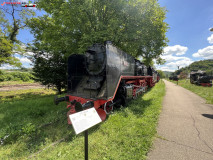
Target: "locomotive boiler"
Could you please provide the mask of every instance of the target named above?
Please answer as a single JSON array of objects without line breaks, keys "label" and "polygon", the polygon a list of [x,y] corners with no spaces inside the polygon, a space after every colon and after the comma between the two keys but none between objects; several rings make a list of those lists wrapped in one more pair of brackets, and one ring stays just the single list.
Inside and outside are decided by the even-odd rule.
[{"label": "locomotive boiler", "polygon": [[[146,91],[148,87],[153,87],[158,80],[159,82],[159,76],[157,72],[151,66],[147,66],[137,60],[132,56],[122,51],[113,45],[108,41],[104,44],[94,44],[93,46],[89,47],[85,54],[75,54],[71,55],[68,59],[68,92],[66,96],[61,98],[56,98],[55,103],[57,104],[62,101],[67,101],[69,110],[67,115],[69,115],[90,107],[95,107],[98,113],[102,120],[105,120],[107,114],[109,114],[113,109],[113,107],[125,106],[126,102],[130,100],[135,98]],[[71,123],[68,117],[68,123]]]}]

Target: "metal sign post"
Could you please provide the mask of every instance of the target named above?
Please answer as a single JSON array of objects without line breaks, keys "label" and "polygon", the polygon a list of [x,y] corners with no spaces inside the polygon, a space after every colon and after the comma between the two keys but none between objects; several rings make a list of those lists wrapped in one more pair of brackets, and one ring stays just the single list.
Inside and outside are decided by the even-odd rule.
[{"label": "metal sign post", "polygon": [[95,108],[94,107],[92,108],[75,113],[76,114],[69,115],[69,117],[71,121],[76,134],[78,134],[84,131],[85,143],[85,160],[88,160],[88,129],[97,124],[101,122],[103,122],[102,121]]},{"label": "metal sign post", "polygon": [[85,141],[84,139],[85,143],[85,160],[88,160],[88,131],[87,129],[84,133],[85,133],[84,137],[85,135]]},{"label": "metal sign post", "polygon": [[[178,80],[180,79],[177,79],[177,86],[178,84]],[[178,67],[178,71],[180,66],[176,66]],[[178,77],[177,76],[177,78],[178,78]]]}]

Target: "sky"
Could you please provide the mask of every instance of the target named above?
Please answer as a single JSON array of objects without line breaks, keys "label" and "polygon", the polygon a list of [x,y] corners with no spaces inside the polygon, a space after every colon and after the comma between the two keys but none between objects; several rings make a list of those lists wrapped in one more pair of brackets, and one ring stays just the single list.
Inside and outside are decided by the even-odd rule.
[{"label": "sky", "polygon": [[178,66],[181,68],[189,65],[195,61],[209,59],[213,59],[213,33],[208,30],[213,27],[213,0],[159,0],[159,2],[162,7],[166,7],[167,10],[165,22],[167,22],[169,26],[168,32],[166,34],[169,41],[168,46],[164,48],[164,53],[162,58],[166,60],[165,65],[156,65],[157,69],[160,69],[166,71],[173,71],[177,70]]},{"label": "sky", "polygon": [[[167,10],[165,22],[168,23],[169,28],[166,34],[169,41],[168,46],[164,48],[164,52],[161,57],[167,61],[164,65],[155,65],[156,68],[165,71],[173,71],[177,70],[178,66],[181,68],[189,65],[195,61],[209,59],[213,59],[213,33],[208,30],[213,27],[213,0],[158,0],[159,4]],[[17,38],[23,42],[26,43],[32,42],[33,36],[28,29],[23,29],[25,30],[20,30],[19,34]],[[23,66],[28,68],[31,67],[30,62],[26,57],[22,57],[16,54],[15,56],[20,59],[23,64]],[[42,11],[36,11],[38,15],[42,15]],[[11,68],[10,66],[6,65],[0,68]],[[28,2],[28,0],[21,0],[17,2]],[[0,0],[1,4],[7,0]]]}]

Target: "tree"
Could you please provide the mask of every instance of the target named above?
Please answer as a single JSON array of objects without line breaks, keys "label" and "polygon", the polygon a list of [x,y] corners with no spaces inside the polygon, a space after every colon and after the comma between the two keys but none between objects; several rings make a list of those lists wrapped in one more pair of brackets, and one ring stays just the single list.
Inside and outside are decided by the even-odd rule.
[{"label": "tree", "polygon": [[52,55],[56,55],[67,58],[70,54],[77,53],[84,53],[87,47],[95,43],[104,43],[104,41],[109,40],[113,42],[113,44],[117,46],[124,51],[136,57],[142,56],[146,65],[151,63],[153,59],[159,59],[159,62],[163,62],[159,58],[162,53],[163,46],[166,46],[167,40],[165,36],[167,25],[163,20],[165,19],[165,9],[161,7],[157,2],[157,0],[132,0],[128,1],[124,0],[106,0],[108,1],[100,0],[81,0],[77,1],[71,0],[66,1],[64,0],[40,0],[37,6],[39,9],[43,9],[47,14],[41,17],[31,19],[29,26],[35,37],[35,42],[33,45],[36,50],[47,52]]},{"label": "tree", "polygon": [[62,88],[66,88],[65,87],[67,83],[65,80],[66,80],[66,75],[67,69],[66,71],[67,66],[66,59],[61,56],[59,55],[61,54],[51,54],[51,52],[38,51],[34,51],[35,53],[32,59],[34,62],[33,75],[35,76],[34,80],[37,81],[41,82],[44,85],[48,85],[46,86],[50,87],[55,85],[60,95],[62,92]]},{"label": "tree", "polygon": [[159,70],[157,70],[158,74],[159,72],[160,78],[166,78],[166,77],[163,71]]},{"label": "tree", "polygon": [[[21,47],[22,41],[21,43],[18,39],[17,41],[17,37],[19,30],[25,28],[27,24],[27,19],[35,14],[32,10],[20,9],[21,7],[16,4],[9,4],[10,8],[7,8],[6,5],[0,8],[0,57],[0,67],[4,64],[8,64],[17,67],[21,67],[21,63],[20,63],[19,59],[13,56],[16,52],[23,55],[24,51]],[[10,17],[8,19],[4,18],[6,17]],[[10,3],[14,1],[10,0]]]},{"label": "tree", "polygon": [[184,71],[183,71],[179,74],[179,78],[182,79],[186,79],[188,77],[188,73]]},{"label": "tree", "polygon": [[197,61],[193,62],[193,63],[186,67],[184,67],[176,71],[175,70],[175,74],[180,74],[181,72],[188,73],[189,73],[194,70],[199,70],[206,71],[207,74],[210,75],[213,73],[213,60],[211,59],[207,60],[205,60]]},{"label": "tree", "polygon": [[19,67],[21,66],[21,64],[18,59],[12,56],[13,55],[12,51],[13,45],[10,41],[11,40],[8,40],[2,36],[0,34],[0,66],[2,66],[4,64],[8,64]]},{"label": "tree", "polygon": [[9,64],[15,66],[21,66],[21,64],[18,59],[12,56],[13,54],[12,50],[13,48],[13,44],[7,37],[4,32],[6,30],[6,26],[8,26],[8,21],[5,19],[4,18],[5,14],[0,10],[0,27],[1,25],[0,30],[0,66],[2,66],[4,64]]}]

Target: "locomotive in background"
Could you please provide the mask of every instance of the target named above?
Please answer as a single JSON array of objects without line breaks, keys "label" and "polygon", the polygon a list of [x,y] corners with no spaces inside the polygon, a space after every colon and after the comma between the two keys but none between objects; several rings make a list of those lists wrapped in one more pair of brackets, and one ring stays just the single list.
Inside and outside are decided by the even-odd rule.
[{"label": "locomotive in background", "polygon": [[[135,98],[146,91],[148,87],[152,87],[158,82],[160,78],[158,72],[154,70],[151,66],[147,66],[140,62],[130,55],[124,52],[113,46],[111,42],[107,41],[104,45],[100,44],[94,44],[93,46],[89,47],[85,54],[75,54],[71,55],[68,59],[68,92],[66,96],[61,98],[55,98],[55,105],[62,101],[67,101],[68,103],[67,108],[71,108],[66,115],[68,116],[79,111],[90,107],[94,107],[98,113],[102,121],[106,119],[106,115],[110,113],[113,109],[113,107],[125,106],[126,102],[130,100]],[[71,124],[71,123],[68,117],[68,123]]]},{"label": "locomotive in background", "polygon": [[190,74],[190,83],[193,84],[204,86],[212,86],[212,84],[213,76],[208,76],[206,73],[206,72],[200,70],[198,71],[192,71]]},{"label": "locomotive in background", "polygon": [[178,81],[179,80],[178,76],[171,76],[170,75],[169,80]]}]

